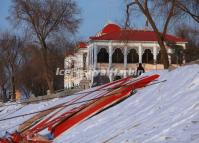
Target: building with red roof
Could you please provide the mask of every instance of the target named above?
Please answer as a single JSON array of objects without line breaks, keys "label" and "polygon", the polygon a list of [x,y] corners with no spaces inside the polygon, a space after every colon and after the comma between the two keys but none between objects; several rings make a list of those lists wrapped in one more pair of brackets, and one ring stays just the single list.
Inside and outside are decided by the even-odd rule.
[{"label": "building with red roof", "polygon": [[[105,41],[109,40],[120,41],[124,41],[128,40],[130,42],[134,41],[135,42],[139,42],[137,41],[144,42],[157,42],[157,38],[155,32],[150,30],[145,30],[127,29],[123,29],[118,26],[119,25],[113,24],[107,24],[97,35],[93,36],[90,37],[90,40],[101,40]],[[172,35],[166,34],[165,39],[165,41],[176,42],[176,43],[187,42],[186,40]]]},{"label": "building with red roof", "polygon": [[[156,35],[155,31],[143,29],[142,30],[132,29],[125,29],[114,23],[109,23],[104,26],[100,32],[93,36],[90,36],[88,42],[79,42],[78,46],[79,50],[76,54],[72,56],[66,57],[65,62],[70,59],[73,59],[75,71],[80,72],[82,69],[82,73],[75,76],[70,76],[74,80],[65,80],[65,87],[69,88],[72,85],[79,85],[81,79],[86,78],[90,80],[92,85],[95,76],[99,71],[104,70],[108,71],[108,72],[112,71],[116,69],[119,71],[126,71],[121,75],[110,73],[107,75],[110,81],[112,81],[119,77],[121,78],[130,75],[126,72],[130,69],[136,69],[138,63],[142,63],[146,71],[150,70],[159,69],[163,69],[163,66],[160,59],[161,59],[160,49]],[[186,45],[187,41],[185,39],[168,34],[164,36],[166,48],[168,53],[169,63],[174,65],[180,61],[176,61],[175,50],[171,47],[169,47],[167,43],[171,43],[179,46],[186,50]],[[180,63],[184,63],[185,61],[182,57]],[[68,79],[68,75],[64,78]]]}]

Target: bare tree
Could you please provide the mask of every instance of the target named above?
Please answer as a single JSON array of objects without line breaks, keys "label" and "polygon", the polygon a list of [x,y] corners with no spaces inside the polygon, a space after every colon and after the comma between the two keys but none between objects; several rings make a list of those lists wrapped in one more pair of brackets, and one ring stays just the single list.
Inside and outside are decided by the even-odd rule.
[{"label": "bare tree", "polygon": [[[4,102],[6,98],[6,90],[7,76],[5,70],[5,66],[4,62],[2,58],[0,58],[0,95]],[[2,56],[1,54],[0,57]]]},{"label": "bare tree", "polygon": [[[137,7],[139,10],[147,19],[155,33],[161,50],[160,49],[161,55],[161,60],[163,63],[166,70],[169,66],[168,56],[165,44],[165,38],[168,28],[170,22],[174,16],[177,9],[176,8],[176,1],[178,0],[169,0],[171,1],[165,0],[160,0],[162,1],[154,0],[155,1],[147,0],[132,0],[132,2],[127,5],[127,9],[126,12],[127,16],[126,21],[126,26],[130,25],[129,24],[129,18],[130,14],[129,9],[132,7]],[[154,20],[156,20],[157,13],[156,16],[153,12],[153,11],[160,12],[157,14],[163,14],[160,16],[164,16],[164,21],[162,26],[160,27],[162,28],[158,28],[158,22]],[[168,5],[165,5],[166,4]]]},{"label": "bare tree", "polygon": [[31,93],[35,94],[35,96],[41,96],[46,94],[47,87],[44,76],[44,72],[42,67],[43,65],[42,58],[40,50],[36,45],[28,44],[27,43],[25,51],[26,55],[30,55],[25,59],[25,62],[21,68],[21,72],[19,74],[20,83],[20,87],[25,94],[27,98],[31,95]]},{"label": "bare tree", "polygon": [[[42,57],[41,53],[41,49],[36,46],[38,45],[31,44],[27,44],[25,49],[24,49],[26,57],[23,65],[21,68],[21,70],[18,75],[20,82],[20,88],[26,96],[28,98],[31,94],[32,93],[36,96],[42,96],[46,94],[47,86],[44,76]],[[53,79],[53,83],[54,83],[53,87],[55,90],[59,90],[64,88],[63,85],[64,77],[55,75],[57,67],[62,68],[64,68],[64,59],[65,53],[63,48],[59,48],[60,45],[61,47],[61,43],[67,47],[68,47],[65,42],[67,41],[58,41],[58,43],[54,43],[48,44],[49,51],[48,55],[48,59],[51,64],[50,63],[49,69],[49,73],[50,75]]]},{"label": "bare tree", "polygon": [[8,77],[9,77],[12,89],[12,98],[14,101],[16,97],[15,92],[16,94],[16,75],[22,63],[23,59],[22,52],[24,40],[23,42],[20,38],[14,35],[9,34],[11,33],[6,32],[1,35],[2,36],[0,40],[0,47],[1,59],[5,65],[6,71],[9,75]]},{"label": "bare tree", "polygon": [[189,25],[185,24],[180,24],[182,25],[178,25],[175,29],[175,32],[177,36],[181,37],[187,40],[188,42],[186,50],[184,51],[185,53],[186,61],[188,62],[193,61],[199,59],[199,29],[196,29]]},{"label": "bare tree", "polygon": [[53,91],[54,93],[53,84],[53,78],[49,72],[50,65],[48,57],[49,57],[49,51],[48,42],[53,39],[52,38],[54,35],[64,31],[66,32],[75,33],[78,27],[80,20],[78,16],[79,16],[79,11],[77,6],[75,2],[71,0],[44,0],[46,1],[40,0],[13,0],[12,3],[11,13],[11,17],[10,18],[18,23],[22,23],[23,27],[24,25],[31,30],[33,34],[35,37],[36,42],[40,44],[42,54],[43,62],[44,74],[48,87],[52,94]]},{"label": "bare tree", "polygon": [[192,47],[199,48],[199,29],[196,28],[190,25],[184,23],[175,27],[175,33],[176,35],[185,39],[188,40],[187,46],[190,47]]},{"label": "bare tree", "polygon": [[194,19],[198,24],[199,22],[199,0],[177,0],[177,4],[176,2],[178,8],[185,14],[188,16],[189,16]]}]

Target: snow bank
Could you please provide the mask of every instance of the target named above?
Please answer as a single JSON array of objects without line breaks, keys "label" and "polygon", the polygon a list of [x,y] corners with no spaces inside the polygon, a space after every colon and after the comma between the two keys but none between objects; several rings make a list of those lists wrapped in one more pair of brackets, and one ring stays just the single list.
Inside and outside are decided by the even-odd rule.
[{"label": "snow bank", "polygon": [[[77,143],[125,143],[125,142],[132,143],[192,143],[190,142],[196,143],[199,139],[199,66],[197,65],[182,67],[170,72],[164,71],[158,71],[161,76],[160,80],[166,79],[167,82],[147,87],[138,91],[135,95],[129,98],[123,102],[88,120],[68,131],[63,134],[54,141],[57,143],[62,143],[66,142]],[[155,70],[147,74],[156,72]]]},{"label": "snow bank", "polygon": [[[182,67],[172,71],[152,71],[145,74],[159,73],[161,76],[158,80],[167,80],[166,82],[151,86],[138,90],[138,92],[121,103],[91,118],[87,120],[58,137],[54,142],[59,143],[63,143],[67,142],[74,143],[139,143],[199,143],[199,65],[191,65],[189,66]],[[1,119],[35,111],[48,108],[70,99],[70,97],[63,99],[55,99],[50,101],[37,104],[23,105],[16,105],[5,107],[0,107],[0,119]],[[11,131],[15,130],[20,123],[22,123],[33,115],[27,116],[5,121],[0,121],[0,136],[4,135],[6,130]]]}]

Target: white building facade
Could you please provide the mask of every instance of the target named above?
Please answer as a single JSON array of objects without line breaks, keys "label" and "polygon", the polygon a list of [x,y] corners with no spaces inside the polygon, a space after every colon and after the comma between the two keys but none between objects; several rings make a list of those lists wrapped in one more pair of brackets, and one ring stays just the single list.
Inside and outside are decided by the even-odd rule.
[{"label": "white building facade", "polygon": [[[103,72],[109,79],[111,81],[115,80],[118,76],[121,78],[125,77],[131,74],[137,67],[138,63],[142,63],[146,71],[151,70],[156,70],[163,69],[160,58],[161,57],[160,50],[155,33],[149,30],[140,30],[128,29],[128,30],[120,28],[121,27],[116,24],[111,23],[106,25],[101,31],[94,36],[91,36],[87,42],[80,42],[78,52],[65,58],[65,70],[69,72],[65,76],[64,83],[65,88],[71,88],[75,86],[79,86],[82,79],[86,79],[90,81],[90,87],[92,84],[95,76]],[[165,41],[168,41],[180,46],[185,50],[187,41],[181,38],[175,36],[169,35],[165,35]],[[178,57],[176,62],[176,57],[174,54],[175,50],[168,46],[166,47],[168,53],[169,63],[175,66],[179,61]],[[181,56],[180,62],[185,64],[185,60],[183,56]]]}]

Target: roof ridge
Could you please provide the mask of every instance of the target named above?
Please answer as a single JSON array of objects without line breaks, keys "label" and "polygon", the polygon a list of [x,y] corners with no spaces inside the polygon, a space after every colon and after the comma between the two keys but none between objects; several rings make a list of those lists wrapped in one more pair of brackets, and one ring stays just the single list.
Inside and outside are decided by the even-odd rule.
[{"label": "roof ridge", "polygon": [[[154,31],[152,30],[136,29],[124,29],[124,28],[119,31],[115,31],[108,33],[106,33],[97,37],[98,36],[94,36],[88,37],[92,40],[112,40],[110,39],[115,40],[129,40],[129,41],[133,40],[138,39],[138,41],[157,41],[157,38]],[[165,40],[169,41],[178,42],[187,42],[187,40],[183,38],[167,33],[166,32],[165,39]],[[125,35],[125,31],[126,31],[127,35]],[[147,36],[149,37],[147,39],[146,35]],[[147,35],[144,34],[146,32]],[[161,34],[163,33],[161,32],[160,32]],[[134,37],[133,35],[134,32]],[[132,38],[133,37],[135,38]]]}]

